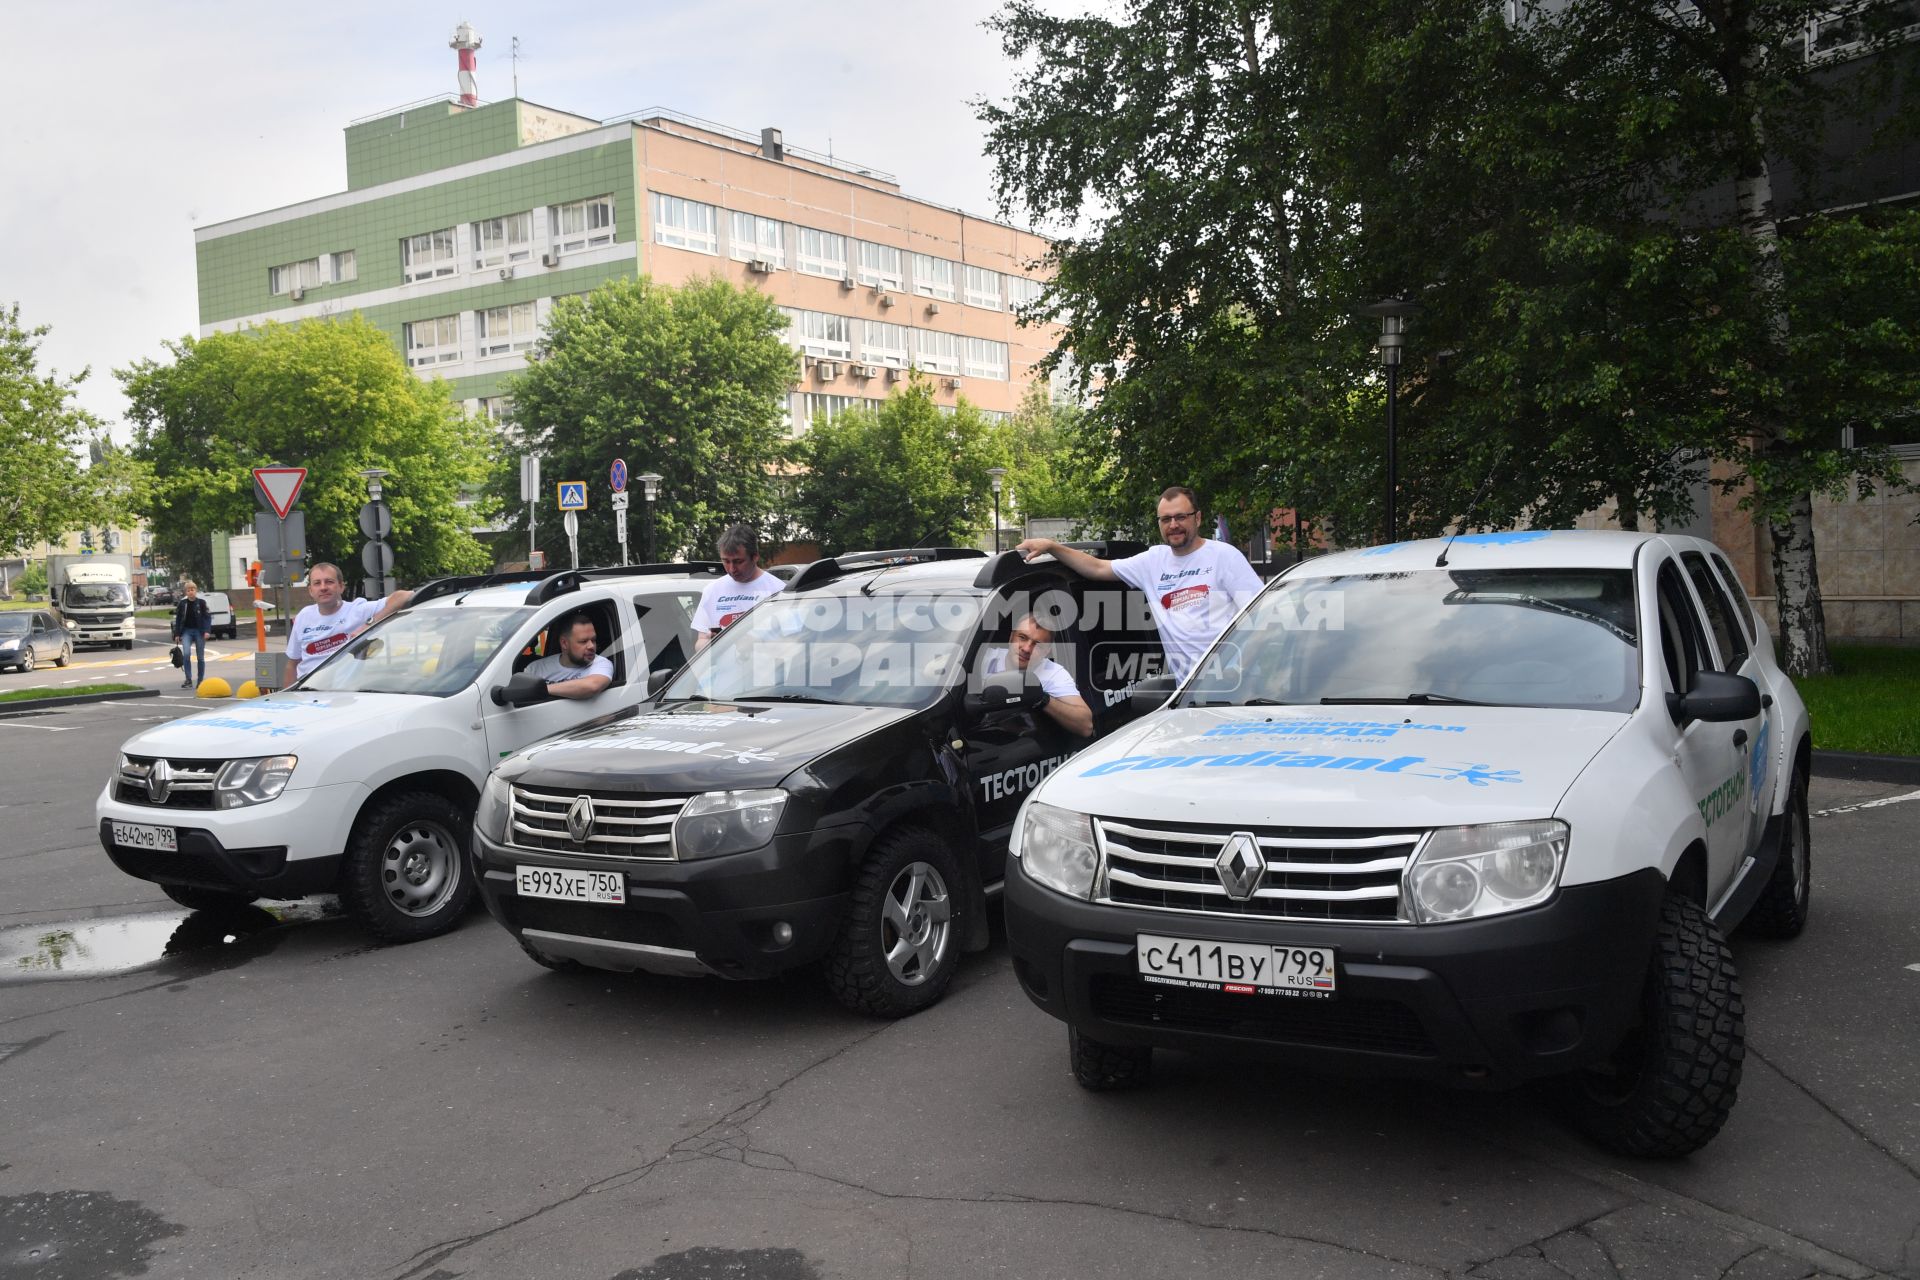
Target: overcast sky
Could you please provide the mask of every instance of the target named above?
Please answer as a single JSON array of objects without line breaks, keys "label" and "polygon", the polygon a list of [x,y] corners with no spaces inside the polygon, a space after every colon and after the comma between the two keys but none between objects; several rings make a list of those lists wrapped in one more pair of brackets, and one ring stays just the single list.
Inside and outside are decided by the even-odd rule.
[{"label": "overcast sky", "polygon": [[994,0],[862,0],[793,5],[726,0],[607,9],[480,2],[443,10],[346,0],[327,5],[121,1],[61,5],[0,0],[0,75],[16,107],[0,138],[0,307],[19,302],[26,326],[52,325],[40,361],[66,374],[91,365],[80,401],[124,435],[124,399],[111,372],[141,357],[162,357],[162,342],[198,330],[193,228],[345,189],[343,129],[350,120],[457,89],[450,32],[465,19],[482,34],[478,82],[483,101],[513,97],[512,36],[521,37],[520,97],[598,119],[660,105],[746,130],[780,126],[787,142],[894,172],[909,195],[992,214],[990,173],[969,99],[1005,96],[1011,71],[982,21],[997,9]]}]

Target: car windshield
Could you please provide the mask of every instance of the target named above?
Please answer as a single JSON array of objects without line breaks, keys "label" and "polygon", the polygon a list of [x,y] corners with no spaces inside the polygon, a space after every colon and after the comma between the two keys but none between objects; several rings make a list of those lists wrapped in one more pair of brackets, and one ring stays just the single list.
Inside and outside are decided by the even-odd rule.
[{"label": "car windshield", "polygon": [[977,593],[776,596],[762,602],[685,667],[663,692],[663,698],[723,701],[794,701],[918,708],[930,706],[956,679],[965,650],[978,625],[983,601]]},{"label": "car windshield", "polygon": [[443,608],[404,612],[382,621],[351,642],[343,651],[295,684],[295,688],[312,691],[414,694],[445,697],[468,687],[532,611],[524,608],[475,608]]},{"label": "car windshield", "polygon": [[64,590],[63,599],[66,604],[73,607],[106,607],[118,605],[130,606],[131,600],[129,589],[125,584],[109,583],[105,584],[77,584],[67,586]]},{"label": "car windshield", "polygon": [[1472,704],[1630,711],[1639,701],[1639,672],[1636,616],[1631,571],[1599,569],[1439,570],[1304,578],[1285,582],[1262,596],[1232,627],[1176,702],[1183,706],[1279,704]]},{"label": "car windshield", "polygon": [[22,613],[0,613],[0,636],[26,635],[30,632],[31,615]]}]

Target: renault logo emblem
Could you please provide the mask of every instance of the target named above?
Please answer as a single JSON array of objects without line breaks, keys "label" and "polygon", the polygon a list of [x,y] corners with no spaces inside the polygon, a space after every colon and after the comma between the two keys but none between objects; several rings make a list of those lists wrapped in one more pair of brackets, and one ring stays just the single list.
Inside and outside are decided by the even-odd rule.
[{"label": "renault logo emblem", "polygon": [[165,759],[156,759],[151,766],[147,779],[146,786],[150,800],[156,804],[164,804],[169,796],[172,783],[170,763]]},{"label": "renault logo emblem", "polygon": [[1250,832],[1234,832],[1225,842],[1216,860],[1216,872],[1229,897],[1236,902],[1245,902],[1253,897],[1264,877],[1266,865],[1255,838]]},{"label": "renault logo emblem", "polygon": [[585,843],[593,833],[595,815],[591,798],[586,795],[579,795],[570,805],[566,814],[566,824],[569,837],[574,843]]}]

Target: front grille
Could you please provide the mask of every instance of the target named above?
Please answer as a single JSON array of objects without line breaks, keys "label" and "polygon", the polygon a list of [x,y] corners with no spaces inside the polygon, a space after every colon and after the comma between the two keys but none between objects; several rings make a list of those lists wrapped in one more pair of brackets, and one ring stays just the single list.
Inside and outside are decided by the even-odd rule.
[{"label": "front grille", "polygon": [[[511,789],[510,844],[521,848],[580,856],[628,860],[672,860],[672,826],[690,796],[650,797],[607,791],[563,791],[514,785]],[[567,811],[582,794],[591,798],[594,811],[593,832],[585,842],[575,842],[568,833]]]},{"label": "front grille", "polygon": [[1424,833],[1404,830],[1258,828],[1251,830],[1266,868],[1257,891],[1244,902],[1231,898],[1214,865],[1235,828],[1224,826],[1196,827],[1097,819],[1095,825],[1104,865],[1100,903],[1247,918],[1386,924],[1406,922],[1399,902],[1401,877]]},{"label": "front grille", "polygon": [[157,758],[127,756],[123,758],[115,791],[116,800],[127,804],[171,809],[210,810],[215,807],[215,779],[225,762],[221,760],[174,758],[166,758],[171,774],[170,788],[162,801],[153,800],[148,788],[148,780]]},{"label": "front grille", "polygon": [[1394,1001],[1340,997],[1330,1000],[1230,994],[1159,986],[1121,975],[1096,975],[1091,982],[1091,1000],[1094,1013],[1108,1021],[1239,1037],[1260,1041],[1434,1058],[1438,1054],[1415,1011]]}]

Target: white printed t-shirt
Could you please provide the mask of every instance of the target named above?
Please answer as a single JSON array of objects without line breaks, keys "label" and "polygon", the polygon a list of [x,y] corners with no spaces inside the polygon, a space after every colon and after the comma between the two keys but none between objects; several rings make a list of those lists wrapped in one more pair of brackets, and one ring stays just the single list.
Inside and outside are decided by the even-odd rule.
[{"label": "white printed t-shirt", "polygon": [[524,672],[540,679],[548,685],[563,683],[596,675],[604,676],[611,680],[614,674],[613,664],[605,655],[596,654],[584,668],[566,665],[562,654],[552,654],[529,663]]},{"label": "white printed t-shirt", "polygon": [[317,605],[311,604],[299,611],[289,635],[285,654],[296,662],[296,678],[303,677],[314,669],[379,612],[385,601],[384,597],[377,600],[358,599],[342,602],[332,614],[323,614]]},{"label": "white printed t-shirt", "polygon": [[[1051,698],[1081,698],[1080,694],[1072,677],[1060,664],[1049,658],[1042,658],[1036,663],[1031,663],[1024,675],[1030,674]],[[1012,667],[1010,651],[1004,647],[989,651],[980,670],[983,676],[1003,673]]]},{"label": "white printed t-shirt", "polygon": [[1146,552],[1111,563],[1117,577],[1146,594],[1173,674],[1183,680],[1243,604],[1262,589],[1263,583],[1237,548],[1209,538],[1186,556],[1176,556],[1166,544],[1155,545]]},{"label": "white printed t-shirt", "polygon": [[704,588],[692,622],[695,632],[710,632],[726,627],[762,600],[780,592],[786,584],[779,576],[764,571],[757,577],[744,585],[728,574]]}]

